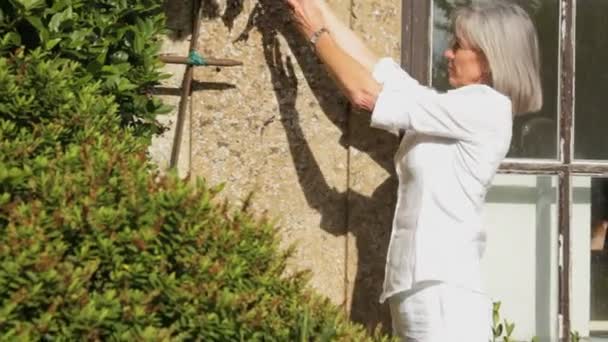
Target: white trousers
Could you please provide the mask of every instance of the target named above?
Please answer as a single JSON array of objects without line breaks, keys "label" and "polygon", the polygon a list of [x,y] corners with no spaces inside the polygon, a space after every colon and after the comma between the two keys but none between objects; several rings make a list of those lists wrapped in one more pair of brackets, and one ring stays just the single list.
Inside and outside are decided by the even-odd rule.
[{"label": "white trousers", "polygon": [[492,304],[488,297],[478,292],[463,288],[452,286],[442,282],[419,282],[413,289],[393,295],[389,299],[394,335],[407,342],[444,342],[448,341],[461,342],[486,342],[491,341],[492,334],[491,330],[492,324]]}]

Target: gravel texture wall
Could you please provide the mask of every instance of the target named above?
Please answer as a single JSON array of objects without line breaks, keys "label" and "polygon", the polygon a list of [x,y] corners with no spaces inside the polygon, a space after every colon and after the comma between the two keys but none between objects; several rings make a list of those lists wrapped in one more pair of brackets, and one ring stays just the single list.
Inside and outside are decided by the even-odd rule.
[{"label": "gravel texture wall", "polygon": [[[312,286],[348,311],[353,319],[373,328],[380,322],[390,327],[387,307],[378,303],[384,272],[384,265],[395,199],[396,180],[393,172],[392,157],[397,145],[397,138],[369,126],[369,114],[354,111],[337,89],[305,40],[301,39],[290,24],[279,0],[204,0],[199,45],[203,56],[241,60],[245,65],[233,68],[199,68],[195,70],[190,113],[180,157],[181,173],[204,177],[212,184],[225,183],[224,195],[237,204],[253,192],[255,210],[277,220],[286,245],[297,244],[293,268],[312,270]],[[401,0],[328,0],[338,15],[365,39],[378,54],[399,59],[401,35]],[[176,33],[167,39],[166,53],[183,54],[187,52],[190,16],[191,0],[167,2],[168,24]],[[155,143],[153,155],[162,163],[166,158],[174,132],[169,131]],[[167,70],[177,76],[167,81],[167,88],[179,88],[184,69],[168,65]],[[178,90],[164,92],[167,100],[178,103]],[[173,113],[166,117],[167,122],[174,122]]]}]

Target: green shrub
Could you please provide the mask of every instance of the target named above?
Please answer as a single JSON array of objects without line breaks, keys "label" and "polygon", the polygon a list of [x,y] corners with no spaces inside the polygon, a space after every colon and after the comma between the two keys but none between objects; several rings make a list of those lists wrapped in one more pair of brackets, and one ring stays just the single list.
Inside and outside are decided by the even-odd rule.
[{"label": "green shrub", "polygon": [[215,192],[201,183],[193,188],[170,176],[155,183],[136,158],[124,157],[127,147],[116,139],[101,137],[80,146],[74,145],[54,160],[41,161],[29,176],[27,188],[29,196],[3,203],[0,213],[9,222],[2,231],[0,257],[2,264],[0,275],[0,328],[4,338],[24,337],[38,339],[46,336],[71,340],[90,339],[132,340],[139,338],[199,339],[204,341],[257,340],[292,341],[304,334],[334,338],[359,334],[363,340],[362,331],[348,326],[334,308],[305,291],[305,280],[301,274],[283,278],[286,256],[277,252],[278,243],[274,228],[267,223],[255,221],[244,212],[232,213],[213,202]]},{"label": "green shrub", "polygon": [[172,174],[160,176],[146,158],[147,140],[121,127],[114,98],[105,92],[101,83],[79,77],[80,67],[75,62],[50,57],[48,52],[35,51],[0,59],[0,340],[129,340],[274,341],[361,341],[372,340],[360,326],[350,324],[339,309],[308,290],[305,273],[286,275],[285,268],[289,252],[280,252],[277,231],[268,221],[255,219],[243,208],[234,210],[215,199],[219,189],[210,189],[200,180],[193,186]]},{"label": "green shrub", "polygon": [[87,79],[101,81],[101,89],[104,94],[110,94],[115,97],[123,124],[135,127],[137,134],[149,135],[159,131],[160,126],[155,119],[156,115],[167,110],[160,101],[150,96],[151,89],[163,76],[159,71],[160,62],[157,55],[160,47],[159,34],[164,31],[164,18],[161,7],[162,0],[7,0],[0,2],[0,56],[16,53],[20,48],[29,51],[39,48],[54,56],[70,59],[85,67],[78,69],[78,76]]}]

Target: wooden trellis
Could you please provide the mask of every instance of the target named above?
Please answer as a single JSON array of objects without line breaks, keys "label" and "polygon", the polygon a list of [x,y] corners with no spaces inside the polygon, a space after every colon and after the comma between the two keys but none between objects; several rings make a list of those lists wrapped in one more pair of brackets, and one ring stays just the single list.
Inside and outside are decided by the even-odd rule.
[{"label": "wooden trellis", "polygon": [[190,43],[188,56],[179,56],[161,55],[160,60],[165,63],[170,64],[185,64],[186,66],[181,88],[181,95],[177,117],[176,127],[170,161],[170,167],[173,168],[177,166],[182,138],[186,110],[192,90],[193,71],[195,67],[203,66],[222,67],[228,67],[239,66],[243,64],[242,62],[230,59],[206,58],[202,57],[198,51],[198,39],[200,28],[200,24],[202,17],[202,11],[201,0],[193,0],[192,34]]}]

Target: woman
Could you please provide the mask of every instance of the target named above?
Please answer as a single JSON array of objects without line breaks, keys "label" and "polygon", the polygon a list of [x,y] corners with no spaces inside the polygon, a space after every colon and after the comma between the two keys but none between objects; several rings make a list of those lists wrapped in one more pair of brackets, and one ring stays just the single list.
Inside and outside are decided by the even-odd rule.
[{"label": "woman", "polygon": [[372,126],[398,134],[406,132],[395,157],[399,182],[398,193],[381,302],[388,299],[391,311],[394,334],[407,341],[456,341],[487,342],[491,337],[491,302],[483,292],[480,273],[480,259],[484,251],[486,237],[481,220],[484,198],[494,176],[510,145],[513,114],[538,111],[542,104],[539,70],[539,56],[536,32],[528,15],[518,6],[504,2],[487,2],[458,9],[453,18],[453,43],[444,55],[447,60],[450,83],[455,89],[441,94],[419,84],[390,59],[376,57],[349,28],[340,22],[323,0],[287,0],[292,9],[293,17],[301,33],[311,41],[316,52],[347,97],[355,105],[372,112]]}]

